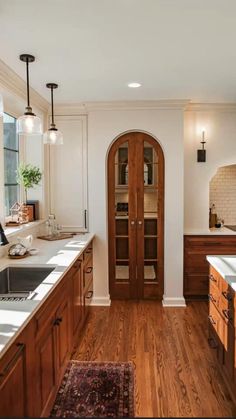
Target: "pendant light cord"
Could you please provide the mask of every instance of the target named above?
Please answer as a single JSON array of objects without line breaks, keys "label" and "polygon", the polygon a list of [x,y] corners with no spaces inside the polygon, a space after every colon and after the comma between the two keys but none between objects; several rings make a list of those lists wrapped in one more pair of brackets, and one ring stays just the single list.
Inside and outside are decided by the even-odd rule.
[{"label": "pendant light cord", "polygon": [[53,95],[53,87],[51,87],[51,102],[52,116],[52,123],[54,126],[54,110]]},{"label": "pendant light cord", "polygon": [[30,107],[30,103],[29,90],[29,61],[27,57],[26,64],[26,69],[27,85],[27,107]]}]

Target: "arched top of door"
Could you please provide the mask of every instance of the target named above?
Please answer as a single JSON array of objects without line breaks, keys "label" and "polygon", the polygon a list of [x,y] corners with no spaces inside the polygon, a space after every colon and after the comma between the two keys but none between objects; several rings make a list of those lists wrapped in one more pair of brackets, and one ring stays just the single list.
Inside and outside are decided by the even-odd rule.
[{"label": "arched top of door", "polygon": [[162,148],[157,138],[156,138],[151,134],[148,133],[144,131],[137,130],[133,130],[118,135],[112,142],[108,150],[107,156],[109,156],[112,152],[116,151],[118,147],[127,142],[130,138],[132,136],[135,134],[140,135],[142,136],[143,140],[147,142],[154,147],[155,151],[158,153],[159,159],[161,159],[164,164],[164,153]]}]

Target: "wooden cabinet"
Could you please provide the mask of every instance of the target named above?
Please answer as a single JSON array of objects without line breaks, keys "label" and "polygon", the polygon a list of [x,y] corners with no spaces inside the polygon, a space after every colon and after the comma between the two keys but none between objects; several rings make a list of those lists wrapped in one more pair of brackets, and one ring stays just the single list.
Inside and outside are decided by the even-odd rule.
[{"label": "wooden cabinet", "polygon": [[75,341],[77,337],[78,333],[81,328],[83,324],[83,308],[82,287],[83,267],[82,260],[83,258],[77,260],[73,266],[72,271],[72,322],[73,340]]},{"label": "wooden cabinet", "polygon": [[236,253],[236,236],[209,235],[205,236],[201,235],[184,235],[184,295],[186,299],[206,299],[209,291],[209,266],[206,257],[207,255],[228,254],[228,255]]},{"label": "wooden cabinet", "polygon": [[210,265],[209,282],[210,280],[209,289],[210,290],[209,297],[209,344],[215,352],[217,356],[217,361],[221,369],[224,378],[232,396],[236,401],[236,379],[235,368],[236,360],[235,329],[235,308],[236,296],[234,291],[215,269]]},{"label": "wooden cabinet", "polygon": [[50,147],[50,180],[51,202],[51,208],[53,213],[57,214],[57,222],[63,226],[67,231],[87,231],[88,225],[87,175],[87,117],[84,115],[57,115],[55,117],[57,127],[63,134],[63,147]]},{"label": "wooden cabinet", "polygon": [[112,299],[143,299],[147,298],[162,299],[164,287],[164,155],[161,147],[155,139],[145,133],[137,132],[131,132],[121,136],[115,141],[110,149],[108,157],[108,195],[109,239],[109,290]]},{"label": "wooden cabinet", "polygon": [[73,351],[73,346],[78,340],[81,329],[87,317],[93,294],[93,247],[91,241],[82,254],[75,262],[71,268],[58,284],[53,291],[32,318],[29,323],[23,330],[18,339],[12,345],[0,361],[0,416],[11,417],[15,416],[19,417],[28,416],[33,417],[48,416],[68,361]]},{"label": "wooden cabinet", "polygon": [[4,417],[23,417],[28,416],[27,407],[27,392],[26,373],[25,350],[25,343],[19,341],[13,345],[12,344],[11,351],[0,361],[0,415]]},{"label": "wooden cabinet", "polygon": [[92,300],[93,294],[93,249],[92,242],[86,249],[84,253],[82,254],[84,255],[83,262],[83,279],[82,288],[83,308],[83,312],[84,320],[85,320],[89,312],[89,307]]},{"label": "wooden cabinet", "polygon": [[36,333],[35,356],[38,380],[37,381],[37,391],[38,411],[39,415],[43,413],[47,415],[51,406],[51,402],[56,392],[58,383],[61,378],[70,355],[71,345],[71,329],[70,325],[71,307],[69,282],[66,276],[57,291],[35,316],[36,326]]}]

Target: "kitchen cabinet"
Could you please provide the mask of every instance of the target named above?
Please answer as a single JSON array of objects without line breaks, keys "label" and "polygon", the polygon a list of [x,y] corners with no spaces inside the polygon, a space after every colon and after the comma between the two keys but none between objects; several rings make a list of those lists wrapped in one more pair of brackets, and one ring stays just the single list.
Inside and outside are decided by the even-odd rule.
[{"label": "kitchen cabinet", "polygon": [[31,321],[20,334],[1,359],[0,362],[0,417],[17,417],[36,416],[36,412],[34,404],[35,393],[33,392],[35,380],[34,361],[34,351],[32,347],[32,342],[34,338],[34,329],[33,324]]},{"label": "kitchen cabinet", "polygon": [[164,280],[164,156],[160,145],[150,135],[139,132],[132,132],[123,135],[116,140],[110,149],[108,157],[108,207],[109,249],[109,291],[112,299],[141,299],[150,298],[159,299],[163,298]]},{"label": "kitchen cabinet", "polygon": [[208,321],[209,339],[208,337],[209,344],[216,355],[217,362],[221,370],[224,379],[234,400],[236,400],[236,379],[235,368],[236,360],[235,329],[236,324],[235,317],[236,296],[235,292],[219,273],[210,265],[209,284],[209,312]]},{"label": "kitchen cabinet", "polygon": [[72,268],[72,325],[73,337],[73,341],[76,341],[77,335],[83,324],[83,309],[82,304],[83,306],[82,291],[82,283],[83,269],[82,260],[78,259],[75,263]]},{"label": "kitchen cabinet", "polygon": [[36,327],[36,333],[35,356],[38,380],[37,383],[37,391],[38,395],[37,399],[39,404],[38,408],[39,410],[38,414],[46,414],[57,389],[57,385],[63,373],[70,354],[71,345],[70,326],[70,294],[68,274],[64,279],[59,289],[55,294],[41,310],[35,315]]},{"label": "kitchen cabinet", "polygon": [[50,189],[51,209],[52,213],[56,214],[57,221],[62,227],[68,231],[87,231],[88,227],[88,210],[87,187],[87,117],[83,115],[72,116],[66,115],[55,115],[55,119],[57,127],[63,134],[63,146],[55,147],[50,147]]},{"label": "kitchen cabinet", "polygon": [[83,254],[83,284],[82,288],[83,308],[83,313],[84,321],[85,321],[87,317],[89,312],[89,308],[92,300],[93,294],[93,249],[92,242],[86,249],[84,253]]},{"label": "kitchen cabinet", "polygon": [[232,255],[236,253],[236,236],[228,235],[184,235],[184,295],[186,299],[207,299],[209,282],[209,266],[205,256],[209,255],[225,254]]},{"label": "kitchen cabinet", "polygon": [[26,375],[25,352],[25,343],[20,341],[12,346],[10,353],[1,361],[0,366],[0,415],[4,417],[23,417],[27,416],[27,394]]},{"label": "kitchen cabinet", "polygon": [[80,337],[80,333],[88,315],[93,293],[93,246],[91,241],[79,257],[36,312],[16,340],[9,348],[0,361],[0,417],[11,417],[33,417],[48,416],[51,409],[68,361],[71,356]]}]

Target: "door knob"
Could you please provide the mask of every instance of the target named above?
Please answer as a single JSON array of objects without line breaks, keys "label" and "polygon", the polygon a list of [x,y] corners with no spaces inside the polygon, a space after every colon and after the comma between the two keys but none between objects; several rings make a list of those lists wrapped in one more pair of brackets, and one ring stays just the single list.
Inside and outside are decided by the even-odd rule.
[{"label": "door knob", "polygon": [[140,219],[138,222],[139,225],[142,225],[142,221]]},{"label": "door knob", "polygon": [[132,220],[131,223],[132,226],[136,225],[135,224],[135,220]]}]

